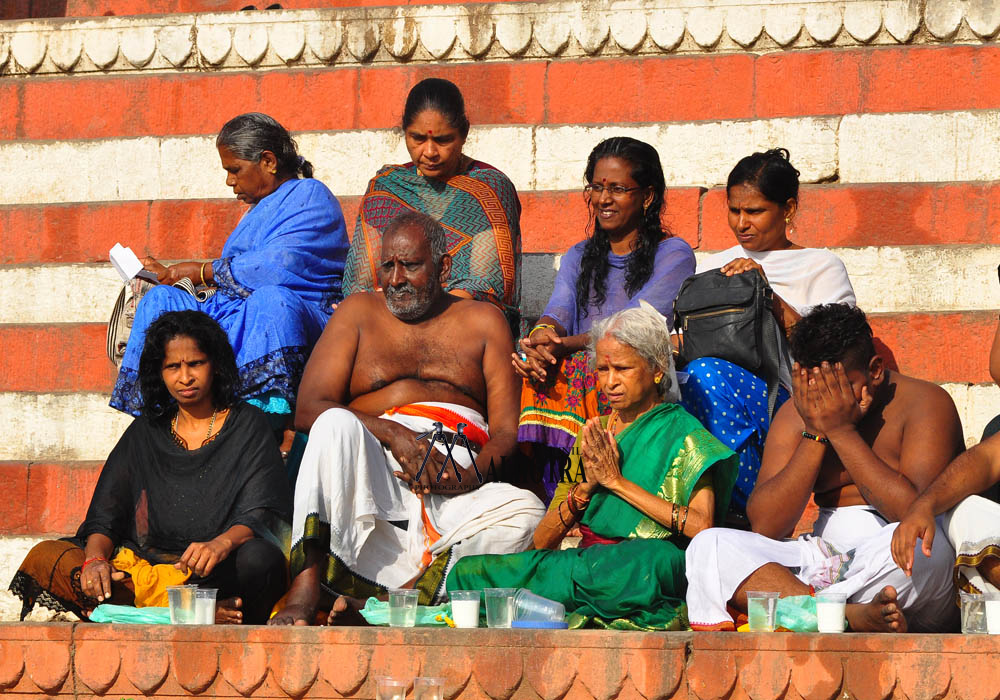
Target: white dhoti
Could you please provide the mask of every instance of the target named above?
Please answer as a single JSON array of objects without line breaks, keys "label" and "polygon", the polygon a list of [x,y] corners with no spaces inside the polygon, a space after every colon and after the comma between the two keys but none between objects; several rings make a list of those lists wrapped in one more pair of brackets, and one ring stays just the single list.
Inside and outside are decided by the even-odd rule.
[{"label": "white dhoti", "polygon": [[[999,589],[982,576],[977,567],[990,557],[1000,558],[1000,504],[978,496],[970,496],[943,515],[943,528],[956,554],[955,565],[955,583],[959,589],[971,592],[992,593],[1000,593]],[[937,548],[938,544],[935,538],[933,549]]]},{"label": "white dhoti", "polygon": [[[886,585],[895,588],[910,629],[916,631],[942,631],[954,628],[957,613],[952,576],[954,552],[947,543],[939,549],[936,538],[931,558],[916,554],[912,577],[907,577],[892,561],[890,543],[897,523],[889,523],[868,505],[821,509],[812,533],[793,540],[774,540],[755,533],[714,527],[698,534],[688,546],[686,557],[688,615],[693,629],[732,629],[734,621],[727,607],[738,587],[754,572],[770,562],[789,568],[803,584],[846,595],[849,603],[869,603]],[[943,524],[939,519],[938,529],[943,532]]]},{"label": "white dhoti", "polygon": [[[330,557],[326,571],[320,571],[323,584],[334,594],[371,594],[370,588],[392,588],[405,585],[427,571],[430,560],[436,561],[432,578],[417,582],[424,603],[441,598],[446,573],[460,557],[477,554],[503,554],[523,551],[530,546],[534,530],[546,508],[532,492],[503,483],[487,483],[473,491],[454,495],[432,494],[417,497],[393,472],[403,470],[393,456],[363,425],[353,413],[344,409],[329,409],[313,423],[296,483],[292,533],[293,553],[292,564],[295,569],[297,551],[305,540],[320,540],[324,547],[328,525]],[[488,429],[480,414],[466,407],[450,404],[419,404],[459,413],[463,421],[484,431]],[[397,413],[383,416],[417,432],[432,430],[434,419]],[[460,446],[453,449],[453,458],[465,468],[472,464],[468,452]],[[368,590],[338,586],[347,569],[352,580],[368,586]],[[485,475],[491,465],[477,465]],[[445,453],[446,448],[437,442],[435,448]],[[429,459],[432,480],[437,476]]]}]

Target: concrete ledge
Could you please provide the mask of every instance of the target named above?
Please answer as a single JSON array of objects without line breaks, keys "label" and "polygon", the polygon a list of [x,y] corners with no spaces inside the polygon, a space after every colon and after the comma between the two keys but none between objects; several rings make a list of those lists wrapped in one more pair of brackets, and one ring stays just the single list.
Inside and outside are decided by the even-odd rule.
[{"label": "concrete ledge", "polygon": [[932,0],[918,3],[907,0],[816,0],[794,3],[740,0],[717,3],[704,0],[568,1],[346,8],[255,13],[201,14],[0,23],[0,70],[15,75],[78,74],[111,71],[245,70],[249,68],[516,59],[531,58],[642,55],[711,51],[769,51],[797,48],[951,42],[961,43],[988,40],[1000,30],[1000,15],[989,1]]},{"label": "concrete ledge", "polygon": [[553,700],[698,698],[825,699],[834,698],[995,698],[1000,674],[995,662],[996,638],[953,635],[832,635],[692,633],[649,634],[595,631],[539,632],[487,630],[222,627],[183,628],[55,623],[0,625],[0,688],[9,696],[134,697],[140,695],[168,698],[189,696],[267,698],[374,698],[377,675],[411,679],[419,675],[444,677],[447,700]]}]

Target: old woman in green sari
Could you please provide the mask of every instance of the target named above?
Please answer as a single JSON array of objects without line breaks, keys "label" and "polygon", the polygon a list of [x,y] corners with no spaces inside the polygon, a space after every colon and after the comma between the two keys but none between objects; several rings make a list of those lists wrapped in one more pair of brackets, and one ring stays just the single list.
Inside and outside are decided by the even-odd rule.
[{"label": "old woman in green sari", "polygon": [[[534,535],[535,550],[516,554],[470,556],[458,561],[447,579],[447,590],[473,590],[491,587],[521,587],[566,605],[572,627],[591,625],[623,629],[670,630],[686,629],[684,549],[695,534],[720,522],[727,510],[738,467],[735,455],[676,403],[678,393],[666,320],[647,304],[624,310],[594,324],[589,349],[601,389],[613,409],[609,416],[592,419],[584,426],[571,453],[568,483],[562,484]],[[580,548],[558,550],[565,534],[578,525],[583,536]]]}]

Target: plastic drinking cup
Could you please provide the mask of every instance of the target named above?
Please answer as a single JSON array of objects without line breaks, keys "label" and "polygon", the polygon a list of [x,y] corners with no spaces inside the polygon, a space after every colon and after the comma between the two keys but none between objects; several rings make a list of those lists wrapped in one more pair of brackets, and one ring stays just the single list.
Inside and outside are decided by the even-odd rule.
[{"label": "plastic drinking cup", "polygon": [[986,600],[982,594],[972,594],[961,590],[960,594],[961,604],[961,630],[963,634],[982,634],[987,632]]},{"label": "plastic drinking cup", "polygon": [[1000,594],[994,593],[988,593],[984,595],[987,626],[987,630],[989,634],[1000,634]]},{"label": "plastic drinking cup", "polygon": [[450,591],[448,595],[451,603],[452,618],[455,623],[456,628],[475,628],[479,627],[480,591],[474,590],[470,591]]},{"label": "plastic drinking cup", "polygon": [[775,628],[776,605],[780,594],[776,592],[747,591],[747,613],[749,621],[750,631],[773,632]]},{"label": "plastic drinking cup", "polygon": [[817,592],[816,597],[817,623],[819,633],[842,633],[846,627],[846,595],[833,593]]},{"label": "plastic drinking cup", "polygon": [[510,628],[513,617],[513,600],[517,589],[509,588],[488,588],[484,590],[488,628]]},{"label": "plastic drinking cup", "polygon": [[376,696],[377,700],[404,700],[409,684],[408,680],[396,679],[388,677],[378,677],[376,680]]},{"label": "plastic drinking cup", "polygon": [[389,625],[393,627],[415,627],[419,591],[415,589],[396,589],[389,592]]},{"label": "plastic drinking cup", "polygon": [[563,604],[537,595],[527,589],[521,588],[514,596],[514,621],[547,622],[565,622],[565,608]]},{"label": "plastic drinking cup", "polygon": [[210,588],[198,588],[195,592],[195,624],[215,624],[215,618],[217,594],[218,589]]},{"label": "plastic drinking cup", "polygon": [[167,586],[168,602],[171,624],[195,624],[196,602],[195,594],[197,586],[193,585]]},{"label": "plastic drinking cup", "polygon": [[442,678],[419,677],[414,680],[414,693],[413,700],[443,700],[443,688],[445,680]]}]

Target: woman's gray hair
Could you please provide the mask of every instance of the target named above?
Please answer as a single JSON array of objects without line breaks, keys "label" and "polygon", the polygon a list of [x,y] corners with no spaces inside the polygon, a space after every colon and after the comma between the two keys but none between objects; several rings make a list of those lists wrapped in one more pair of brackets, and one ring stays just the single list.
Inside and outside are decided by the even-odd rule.
[{"label": "woman's gray hair", "polygon": [[429,242],[433,265],[438,265],[443,257],[448,251],[445,230],[438,220],[425,213],[413,210],[405,210],[392,219],[383,232],[383,239],[398,230],[412,227],[420,230]]},{"label": "woman's gray hair", "polygon": [[224,125],[217,136],[216,147],[227,147],[237,158],[256,163],[260,161],[264,151],[271,151],[276,156],[278,172],[286,176],[311,178],[313,174],[313,166],[298,154],[296,144],[286,129],[271,116],[261,113],[246,113],[233,118]]},{"label": "woman's gray hair", "polygon": [[610,336],[622,344],[630,347],[645,360],[653,371],[658,369],[663,372],[663,378],[657,387],[661,396],[666,397],[671,391],[675,376],[673,369],[673,349],[666,319],[652,307],[643,303],[640,307],[626,309],[593,323],[588,344],[588,350],[592,367],[596,366],[596,344],[605,337]]}]

